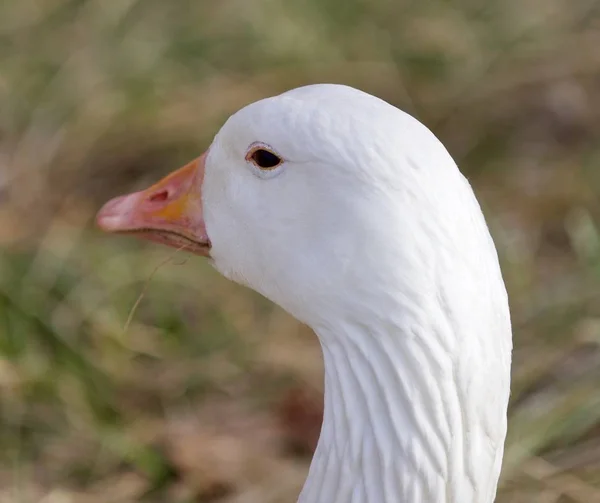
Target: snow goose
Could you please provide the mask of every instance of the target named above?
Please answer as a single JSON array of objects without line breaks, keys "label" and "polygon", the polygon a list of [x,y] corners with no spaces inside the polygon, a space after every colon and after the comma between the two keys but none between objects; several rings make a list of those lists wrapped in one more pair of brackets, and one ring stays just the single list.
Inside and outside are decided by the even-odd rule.
[{"label": "snow goose", "polygon": [[320,439],[299,502],[310,503],[491,503],[495,497],[506,435],[512,342],[507,296],[494,244],[473,191],[442,144],[416,119],[374,96],[346,86],[324,84],[302,87],[246,106],[228,119],[204,155],[144,191],[119,197],[107,203],[98,215],[98,226],[109,232],[137,233],[141,237],[206,256],[220,273],[259,292],[314,329],[322,347],[325,366],[325,411]]}]

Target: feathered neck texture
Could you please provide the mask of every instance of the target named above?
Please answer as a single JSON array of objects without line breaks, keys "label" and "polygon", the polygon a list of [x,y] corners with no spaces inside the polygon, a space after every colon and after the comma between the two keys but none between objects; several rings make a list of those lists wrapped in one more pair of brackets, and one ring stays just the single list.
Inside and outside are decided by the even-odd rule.
[{"label": "feathered neck texture", "polygon": [[[387,325],[384,321],[374,326],[349,323],[337,328],[344,333],[319,332],[325,363],[325,414],[320,440],[299,503],[490,503],[494,500],[502,455],[505,430],[506,392],[501,388],[497,398],[480,395],[480,385],[494,387],[494,383],[473,383],[480,365],[467,363],[460,356],[460,343],[456,338],[451,324],[441,304],[435,316],[420,316],[417,309],[415,317],[402,326]],[[490,402],[477,403],[479,397]],[[482,369],[481,379],[487,379]],[[495,416],[490,425],[489,415]]]}]

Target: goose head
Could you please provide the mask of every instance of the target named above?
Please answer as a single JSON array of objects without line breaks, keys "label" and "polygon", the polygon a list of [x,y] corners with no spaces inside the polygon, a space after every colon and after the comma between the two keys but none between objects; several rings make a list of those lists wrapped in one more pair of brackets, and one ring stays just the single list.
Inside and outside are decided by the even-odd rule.
[{"label": "goose head", "polygon": [[250,104],[230,117],[219,131],[205,154],[146,190],[112,199],[98,214],[98,225],[106,231],[128,233],[206,256],[221,274],[266,296],[315,330],[323,347],[325,362],[325,419],[319,443],[301,501],[376,501],[488,503],[494,499],[503,450],[509,384],[511,335],[506,295],[494,246],[472,190],[441,143],[416,119],[374,96],[346,86],[324,84],[303,87]]},{"label": "goose head", "polygon": [[[147,190],[111,200],[99,213],[98,222],[103,230],[136,233],[140,237],[178,247],[185,246],[192,252],[208,256],[214,267],[226,277],[258,291],[308,324],[323,322],[347,308],[350,313],[357,306],[345,304],[364,292],[371,283],[391,280],[391,276],[422,275],[430,272],[408,262],[427,259],[417,256],[420,247],[435,246],[435,236],[427,235],[420,222],[442,226],[441,214],[452,202],[434,201],[449,177],[433,160],[447,155],[442,146],[419,122],[377,98],[342,85],[318,85],[304,87],[248,105],[227,120],[204,155]],[[460,242],[462,232],[451,237]]]}]

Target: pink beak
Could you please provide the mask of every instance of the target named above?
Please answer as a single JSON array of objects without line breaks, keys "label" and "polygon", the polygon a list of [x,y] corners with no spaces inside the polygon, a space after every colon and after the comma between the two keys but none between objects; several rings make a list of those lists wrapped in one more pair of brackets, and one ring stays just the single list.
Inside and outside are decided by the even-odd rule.
[{"label": "pink beak", "polygon": [[97,214],[97,224],[102,230],[109,232],[135,234],[144,239],[178,248],[183,248],[198,255],[209,256],[210,244],[203,217],[202,202],[202,184],[204,176],[206,153],[187,165],[177,170],[146,190],[117,197],[106,203]]}]

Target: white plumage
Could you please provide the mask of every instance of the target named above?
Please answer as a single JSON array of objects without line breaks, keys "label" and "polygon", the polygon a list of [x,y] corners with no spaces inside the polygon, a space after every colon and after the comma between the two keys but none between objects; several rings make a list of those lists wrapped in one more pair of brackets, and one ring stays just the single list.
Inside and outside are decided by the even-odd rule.
[{"label": "white plumage", "polygon": [[[378,98],[342,85],[312,85],[251,104],[233,115],[219,131],[190,184],[202,197],[201,205],[187,204],[187,220],[150,220],[147,209],[131,212],[132,196],[109,203],[98,219],[105,230],[173,232],[201,242],[201,235],[210,239],[210,259],[220,273],[259,292],[313,328],[322,344],[325,366],[325,415],[319,443],[299,502],[308,503],[491,503],[495,497],[505,440],[512,343],[507,297],[494,245],[474,194],[443,145],[417,120]],[[260,169],[247,155],[259,144],[284,160],[274,169]],[[202,228],[188,224],[203,219]]]}]

